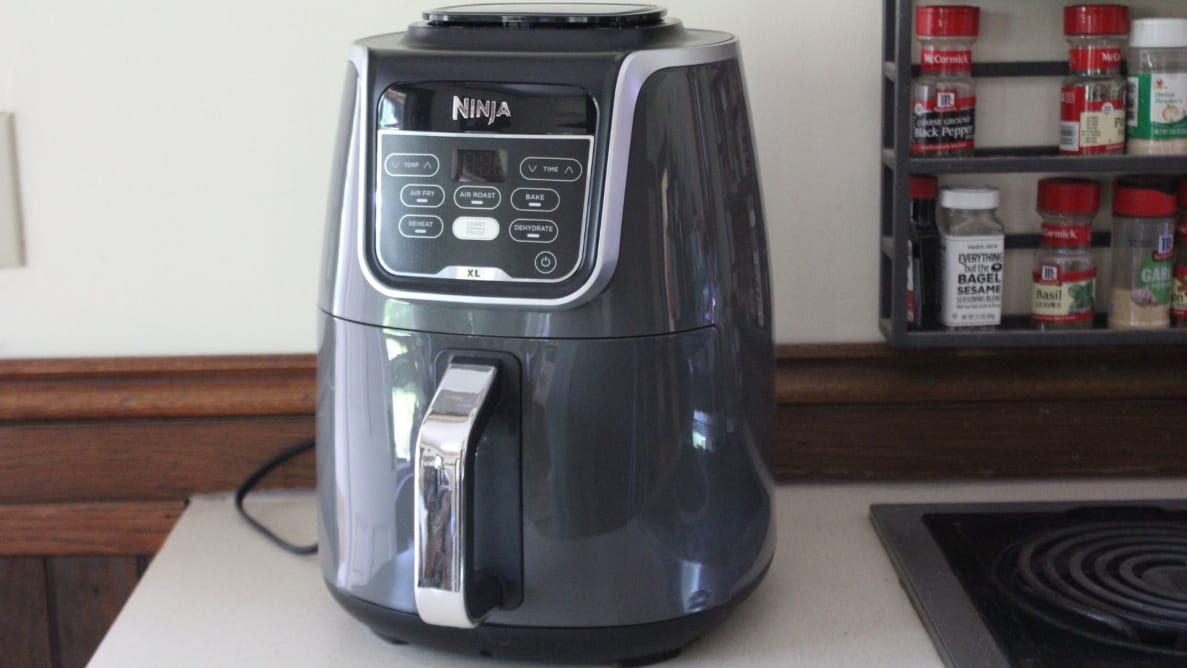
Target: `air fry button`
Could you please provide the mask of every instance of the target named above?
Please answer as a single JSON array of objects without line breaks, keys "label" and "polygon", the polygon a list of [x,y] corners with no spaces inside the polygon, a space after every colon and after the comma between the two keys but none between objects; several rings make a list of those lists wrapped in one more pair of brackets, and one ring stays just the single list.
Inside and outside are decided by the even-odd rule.
[{"label": "air fry button", "polygon": [[543,274],[549,274],[553,272],[557,265],[557,260],[554,254],[545,250],[536,255],[534,263],[536,270]]},{"label": "air fry button", "polygon": [[570,182],[578,180],[582,173],[582,165],[578,160],[570,158],[538,157],[528,157],[521,160],[520,171],[522,177],[528,180]]},{"label": "air fry button", "polygon": [[558,233],[557,224],[549,220],[515,219],[508,227],[509,236],[515,241],[529,243],[550,243],[556,240]]}]

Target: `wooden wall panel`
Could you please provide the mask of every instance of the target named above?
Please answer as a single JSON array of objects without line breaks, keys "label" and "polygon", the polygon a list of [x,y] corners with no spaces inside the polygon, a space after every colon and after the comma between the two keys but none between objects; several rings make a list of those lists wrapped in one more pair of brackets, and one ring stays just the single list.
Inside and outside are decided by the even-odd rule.
[{"label": "wooden wall panel", "polygon": [[1187,476],[1183,434],[1187,432],[1187,405],[1181,400],[1107,401],[1052,401],[1037,399],[1031,401],[934,404],[902,403],[799,405],[781,408],[773,458],[777,476],[783,480],[880,480],[1114,476],[1119,477]]},{"label": "wooden wall panel", "polygon": [[[51,422],[0,423],[0,503],[44,503],[137,500],[183,500],[196,493],[232,490],[258,466],[283,448],[314,433],[313,415],[294,416]],[[313,486],[312,452],[293,466],[278,470],[268,482],[273,485]]]},{"label": "wooden wall panel", "polygon": [[156,552],[185,507],[185,501],[147,501],[34,504],[0,504],[0,555],[101,555],[152,554]]},{"label": "wooden wall panel", "polygon": [[74,556],[52,557],[47,560],[51,629],[57,650],[55,668],[84,668],[131,593],[139,577],[136,555],[122,556]]},{"label": "wooden wall panel", "polygon": [[45,559],[38,557],[0,557],[0,665],[13,668],[41,668],[53,665],[48,604],[46,593]]}]

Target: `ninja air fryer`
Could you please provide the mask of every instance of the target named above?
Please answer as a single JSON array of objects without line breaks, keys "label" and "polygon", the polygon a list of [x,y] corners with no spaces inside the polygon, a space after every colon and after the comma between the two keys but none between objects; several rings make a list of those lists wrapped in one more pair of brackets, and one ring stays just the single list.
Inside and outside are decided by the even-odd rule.
[{"label": "ninja air fryer", "polygon": [[325,250],[318,377],[317,454],[323,575],[338,602],[382,638],[501,658],[580,662],[662,659],[712,629],[760,583],[774,552],[772,481],[768,463],[774,403],[771,309],[763,211],[737,40],[726,33],[687,29],[655,5],[501,4],[448,7],[428,12],[405,32],[362,39],[350,51]]}]

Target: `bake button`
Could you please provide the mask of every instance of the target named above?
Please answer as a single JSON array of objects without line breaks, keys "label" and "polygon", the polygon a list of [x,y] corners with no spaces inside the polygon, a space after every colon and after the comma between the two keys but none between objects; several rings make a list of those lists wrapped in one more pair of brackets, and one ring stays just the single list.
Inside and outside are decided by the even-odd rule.
[{"label": "bake button", "polygon": [[559,195],[555,190],[544,188],[516,188],[511,195],[511,204],[516,210],[525,211],[551,212],[556,210],[559,205]]},{"label": "bake button", "polygon": [[582,165],[578,160],[570,158],[536,157],[528,157],[521,160],[520,171],[522,177],[529,180],[542,181],[559,181],[568,182],[575,181],[581,177]]},{"label": "bake button", "polygon": [[558,226],[551,220],[517,219],[512,221],[508,228],[509,235],[514,241],[530,243],[550,243],[556,240],[558,233]]},{"label": "bake button", "polygon": [[433,239],[441,236],[444,228],[442,219],[436,216],[410,214],[400,217],[398,224],[398,228],[401,235],[408,238],[421,239]]},{"label": "bake button", "polygon": [[457,218],[453,221],[452,228],[453,235],[457,238],[463,240],[489,241],[498,237],[500,229],[498,221],[492,218],[463,216]]},{"label": "bake button", "polygon": [[467,209],[492,209],[497,208],[501,201],[501,194],[497,188],[488,186],[463,186],[456,189],[454,193],[454,204],[460,208]]},{"label": "bake button", "polygon": [[549,274],[553,272],[557,265],[557,260],[554,254],[545,250],[536,255],[534,263],[537,271],[543,274]]},{"label": "bake button", "polygon": [[390,176],[434,176],[439,170],[439,160],[435,155],[426,154],[394,153],[386,156],[384,160],[384,172]]},{"label": "bake button", "polygon": [[407,207],[434,208],[439,207],[444,203],[445,197],[444,189],[440,186],[413,183],[401,187],[400,198],[403,205]]}]

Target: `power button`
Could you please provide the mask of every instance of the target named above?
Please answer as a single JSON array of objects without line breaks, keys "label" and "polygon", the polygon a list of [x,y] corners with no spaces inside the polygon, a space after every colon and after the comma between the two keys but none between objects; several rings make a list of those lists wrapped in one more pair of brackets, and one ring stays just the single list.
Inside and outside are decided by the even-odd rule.
[{"label": "power button", "polygon": [[557,260],[554,254],[548,251],[544,251],[537,254],[534,262],[536,270],[543,274],[549,274],[553,272],[557,265]]}]

